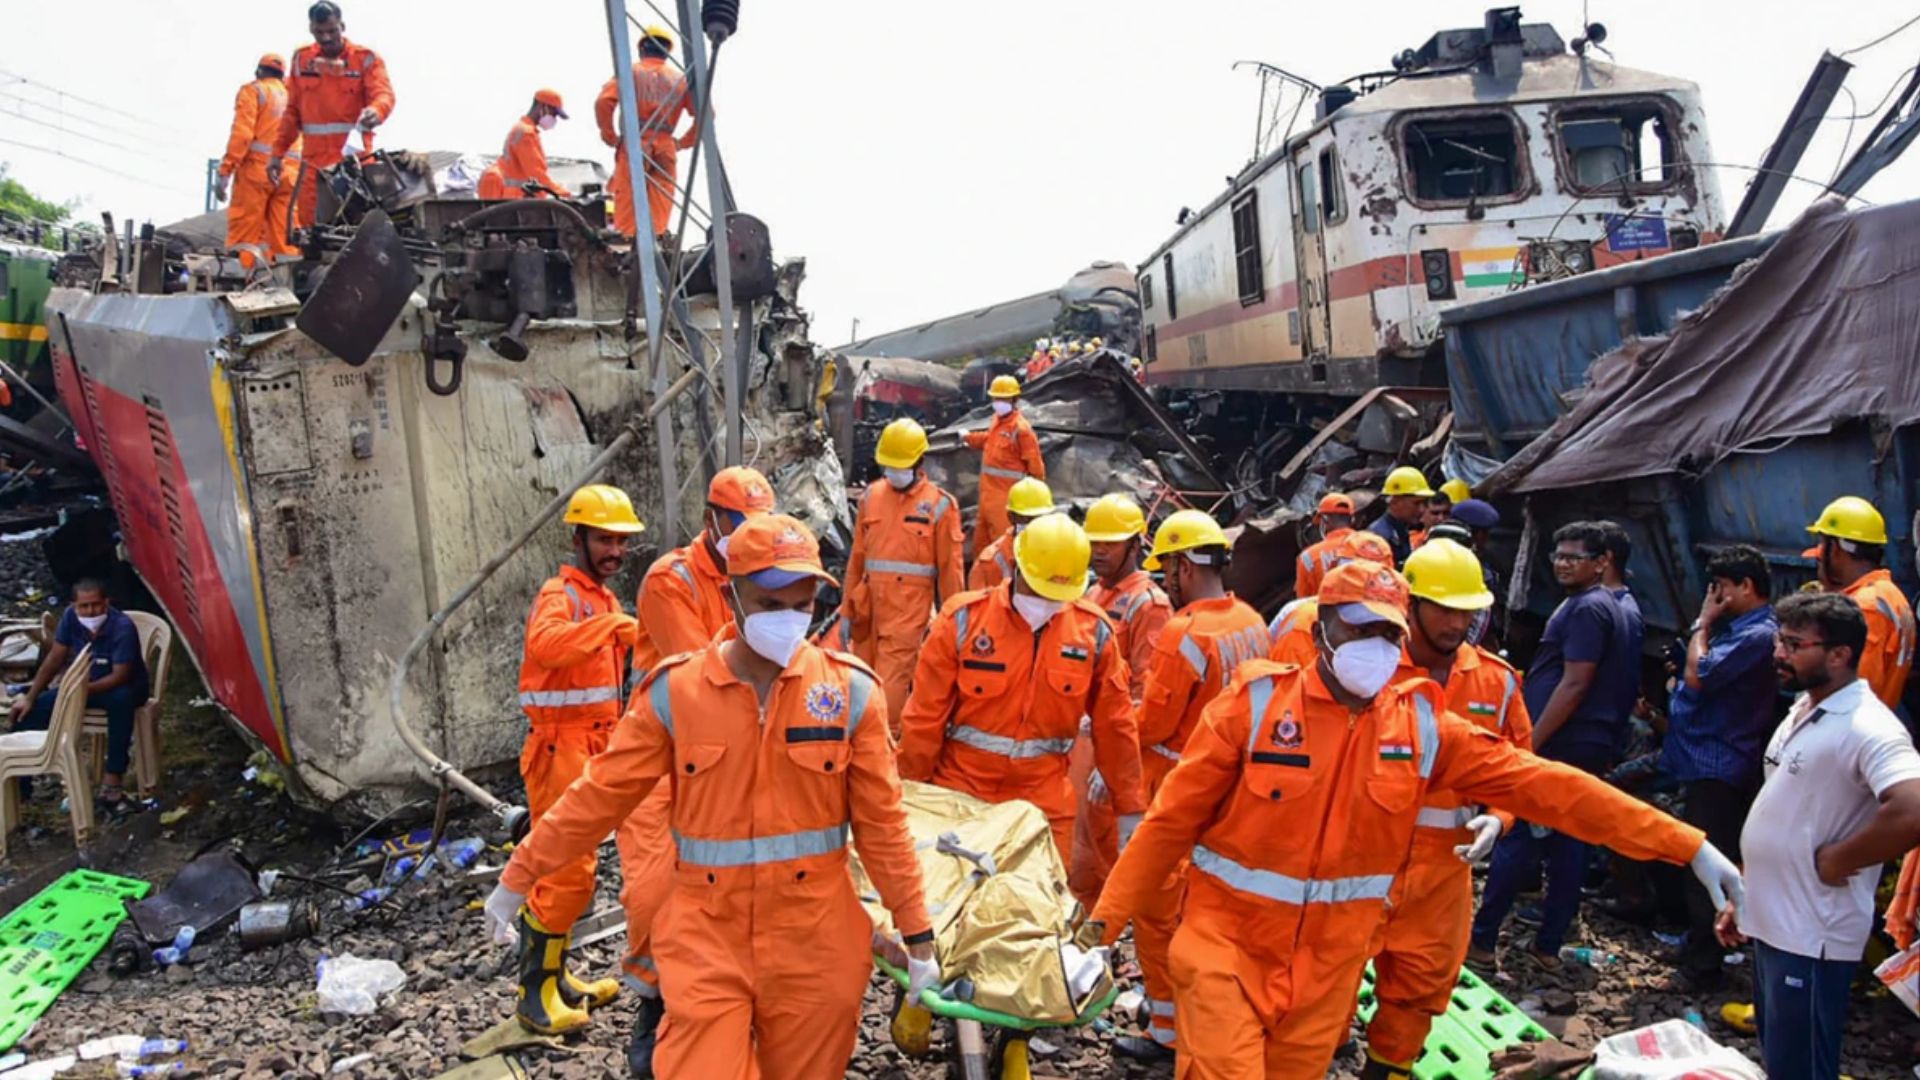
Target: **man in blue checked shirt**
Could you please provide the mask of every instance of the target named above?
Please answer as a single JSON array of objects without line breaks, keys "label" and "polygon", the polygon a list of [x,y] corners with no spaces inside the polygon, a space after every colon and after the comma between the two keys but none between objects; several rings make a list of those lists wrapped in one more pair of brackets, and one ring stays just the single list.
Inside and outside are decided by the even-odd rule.
[{"label": "man in blue checked shirt", "polygon": [[[1669,712],[1669,729],[1662,748],[1661,769],[1681,784],[1682,819],[1706,831],[1708,839],[1737,862],[1739,837],[1759,787],[1764,749],[1778,716],[1778,685],[1772,661],[1777,623],[1770,601],[1771,575],[1763,554],[1751,546],[1735,545],[1711,557],[1705,569],[1710,584],[1687,646],[1685,665],[1674,685]],[[1688,991],[1711,992],[1724,978],[1721,954],[1713,935],[1715,912],[1704,891],[1662,867],[1657,870],[1665,903],[1671,911],[1684,904],[1689,932],[1678,963]]]}]

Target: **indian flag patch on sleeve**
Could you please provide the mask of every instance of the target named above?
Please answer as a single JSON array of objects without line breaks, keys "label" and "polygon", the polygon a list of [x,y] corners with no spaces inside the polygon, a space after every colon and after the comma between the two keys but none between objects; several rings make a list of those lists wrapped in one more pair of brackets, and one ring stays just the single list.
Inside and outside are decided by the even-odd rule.
[{"label": "indian flag patch on sleeve", "polygon": [[1060,655],[1065,658],[1084,662],[1088,657],[1088,652],[1085,647],[1076,645],[1067,645],[1061,649]]},{"label": "indian flag patch on sleeve", "polygon": [[1411,743],[1400,742],[1382,742],[1379,746],[1379,756],[1381,760],[1409,760],[1413,759],[1414,749]]},{"label": "indian flag patch on sleeve", "polygon": [[1474,716],[1484,716],[1491,717],[1496,715],[1497,707],[1494,703],[1478,702],[1468,702],[1468,713]]}]

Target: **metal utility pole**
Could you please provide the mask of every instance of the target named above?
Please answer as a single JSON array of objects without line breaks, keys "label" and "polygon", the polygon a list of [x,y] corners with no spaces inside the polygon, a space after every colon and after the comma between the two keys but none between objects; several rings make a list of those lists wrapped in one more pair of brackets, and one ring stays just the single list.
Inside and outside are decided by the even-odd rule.
[{"label": "metal utility pole", "polygon": [[1788,115],[1779,134],[1766,152],[1725,234],[1728,239],[1756,234],[1761,231],[1852,67],[1849,63],[1829,53],[1824,53]]},{"label": "metal utility pole", "polygon": [[[629,167],[630,193],[637,223],[633,251],[641,273],[652,387],[657,402],[671,384],[665,368],[664,338],[668,327],[662,315],[663,301],[660,267],[648,213],[647,180],[635,89],[631,72],[634,60],[625,0],[605,0],[614,77],[619,94],[622,142]],[[658,452],[663,511],[676,542],[683,531],[678,512],[679,488],[676,451],[670,410],[661,409],[656,416],[655,437]]]},{"label": "metal utility pole", "polygon": [[[684,52],[687,57],[693,115],[700,120],[700,137],[707,160],[709,215],[713,234],[709,246],[709,259],[716,287],[719,321],[718,351],[723,360],[722,372],[725,431],[724,461],[728,467],[743,464],[743,389],[746,379],[745,334],[733,334],[734,303],[731,276],[730,216],[732,208],[723,164],[714,130],[715,114],[709,101],[711,68],[697,0],[677,0]],[[743,323],[750,319],[750,312],[740,312]]]}]

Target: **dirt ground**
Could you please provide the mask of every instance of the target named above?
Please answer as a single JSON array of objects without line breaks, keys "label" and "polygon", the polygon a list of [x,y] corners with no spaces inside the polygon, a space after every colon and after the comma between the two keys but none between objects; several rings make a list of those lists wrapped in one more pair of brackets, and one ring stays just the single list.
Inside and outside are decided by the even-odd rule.
[{"label": "dirt ground", "polygon": [[[71,985],[18,1048],[36,1057],[67,1051],[88,1038],[123,1033],[188,1039],[187,1075],[257,1078],[336,1075],[369,1078],[431,1077],[459,1063],[461,1045],[510,1014],[514,998],[507,950],[488,943],[478,909],[505,855],[490,848],[476,874],[432,875],[401,890],[397,905],[368,914],[344,914],[338,895],[282,880],[274,898],[317,896],[324,911],[324,928],[316,938],[243,954],[232,934],[215,934],[195,945],[190,963],[120,978],[107,974],[105,953]],[[348,837],[333,823],[301,812],[265,784],[243,780],[249,750],[207,704],[192,666],[175,657],[164,726],[166,782],[155,806],[106,827],[83,861],[97,869],[163,883],[200,848],[230,841],[257,865],[312,875]],[[1742,967],[1728,993],[1693,999],[1655,992],[1650,985],[1668,971],[1650,932],[1591,913],[1575,939],[1623,958],[1613,966],[1540,973],[1519,957],[1524,938],[1513,937],[1497,986],[1511,1001],[1535,1003],[1543,1026],[1580,1048],[1610,1034],[1698,1009],[1715,1039],[1757,1057],[1757,1046],[1717,1021],[1721,1002],[1747,998]],[[1920,1020],[1862,980],[1851,1013],[1844,1068],[1856,1080],[1905,1079],[1920,1054]],[[29,829],[15,836],[8,865],[0,868],[0,910],[9,910],[76,863],[56,784],[42,784],[28,807]],[[407,984],[374,1016],[325,1016],[316,1010],[315,967],[323,954],[393,959],[407,972]],[[624,995],[563,1051],[536,1049],[519,1055],[533,1076],[562,1078],[624,1076],[624,1046],[634,1003]],[[1117,1016],[1080,1031],[1047,1033],[1035,1053],[1034,1075],[1044,1077],[1136,1077],[1171,1075],[1171,1069],[1117,1061],[1108,1050]],[[848,1074],[873,1080],[934,1080],[946,1074],[942,1063],[907,1060],[887,1039],[890,989],[876,982],[869,993],[858,1053]],[[624,940],[617,937],[580,949],[577,967],[597,974],[614,972]],[[609,852],[601,867],[600,905],[617,897],[617,865]],[[456,814],[449,837],[479,835],[488,818]],[[1329,1076],[1357,1075],[1356,1052],[1337,1061]],[[111,1076],[111,1069],[82,1067],[68,1077]],[[188,812],[169,826],[162,813],[183,808]]]}]

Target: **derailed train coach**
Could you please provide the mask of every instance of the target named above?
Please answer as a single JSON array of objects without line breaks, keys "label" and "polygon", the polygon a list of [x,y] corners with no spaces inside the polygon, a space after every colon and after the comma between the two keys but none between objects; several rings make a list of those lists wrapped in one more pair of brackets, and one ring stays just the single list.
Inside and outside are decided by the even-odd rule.
[{"label": "derailed train coach", "polygon": [[1548,24],[1523,23],[1517,7],[1489,10],[1483,27],[1444,31],[1394,59],[1394,68],[1323,87],[1293,79],[1314,97],[1314,122],[1245,168],[1138,267],[1147,379],[1224,449],[1292,423],[1302,429],[1377,386],[1445,386],[1440,314],[1451,307],[1532,285],[1719,240],[1725,222],[1699,92],[1692,82],[1612,64],[1593,47],[1605,31],[1591,26],[1571,46]]}]

